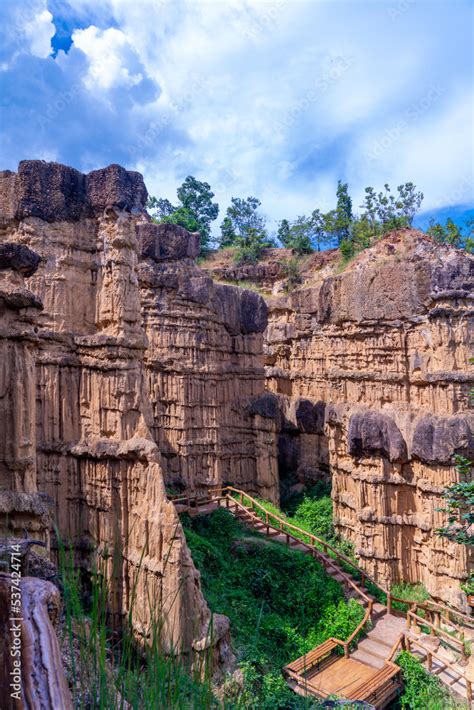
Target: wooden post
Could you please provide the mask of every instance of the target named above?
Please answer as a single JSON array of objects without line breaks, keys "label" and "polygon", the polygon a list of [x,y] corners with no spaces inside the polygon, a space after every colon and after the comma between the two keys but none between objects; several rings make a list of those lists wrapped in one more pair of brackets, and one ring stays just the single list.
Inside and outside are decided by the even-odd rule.
[{"label": "wooden post", "polygon": [[225,498],[226,507],[228,510],[229,506],[229,499],[227,495]]},{"label": "wooden post", "polygon": [[243,494],[241,491],[240,496],[240,502],[243,506]]},{"label": "wooden post", "polygon": [[466,679],[466,688],[468,704],[470,706],[472,702],[473,698],[472,686],[472,682],[470,680]]},{"label": "wooden post", "polygon": [[344,643],[344,654],[345,658],[349,658],[349,647],[347,643]]},{"label": "wooden post", "polygon": [[427,655],[427,668],[429,672],[432,672],[432,656],[431,652],[428,652]]},{"label": "wooden post", "polygon": [[392,611],[392,596],[390,590],[387,594],[387,614],[390,615],[391,615]]},{"label": "wooden post", "polygon": [[407,613],[407,627],[409,631],[411,627],[411,613],[409,610]]}]

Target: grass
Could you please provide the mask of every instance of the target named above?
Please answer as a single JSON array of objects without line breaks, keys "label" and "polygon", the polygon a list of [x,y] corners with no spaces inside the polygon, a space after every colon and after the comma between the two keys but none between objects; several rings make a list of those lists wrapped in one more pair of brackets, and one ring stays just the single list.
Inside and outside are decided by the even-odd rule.
[{"label": "grass", "polygon": [[[323,482],[319,482],[302,493],[288,493],[284,496],[282,504],[283,510],[264,500],[259,500],[260,504],[268,511],[277,515],[289,523],[327,542],[335,549],[351,560],[354,564],[339,560],[340,567],[356,579],[361,580],[361,575],[357,568],[357,563],[351,543],[338,537],[333,526],[333,505],[330,493],[330,485]],[[368,590],[379,602],[386,603],[386,595],[376,586],[366,579],[366,586]],[[296,531],[291,530],[292,534],[306,542],[310,541],[310,537]],[[257,509],[256,513],[264,520],[265,514]],[[336,560],[337,555],[331,551],[327,553]],[[317,547],[322,550],[323,546],[317,543]]]},{"label": "grass", "polygon": [[283,666],[332,636],[343,640],[349,636],[363,617],[363,608],[353,600],[346,602],[340,585],[327,575],[317,560],[278,543],[266,540],[256,533],[252,533],[223,509],[208,515],[190,519],[183,516],[185,534],[195,563],[201,574],[204,595],[212,611],[227,614],[231,623],[231,635],[238,661],[244,673],[245,682],[240,701],[248,710],[275,710],[279,709],[317,707],[314,700],[308,701],[298,697],[286,685],[280,672]]},{"label": "grass", "polygon": [[[209,672],[209,659],[205,657],[201,668],[190,669],[177,655],[164,654],[162,643],[162,617],[160,605],[148,600],[151,619],[148,638],[145,643],[139,643],[132,627],[132,611],[125,617],[119,631],[112,628],[109,604],[113,589],[114,572],[121,568],[124,560],[118,551],[111,560],[107,553],[97,557],[97,566],[93,568],[90,581],[90,594],[85,594],[80,575],[71,552],[60,544],[60,582],[64,599],[64,614],[63,653],[68,659],[67,664],[74,708],[93,710],[116,710],[152,708],[167,710],[198,710],[222,707],[214,695]],[[135,604],[137,578],[142,573],[139,568],[131,595],[131,610]]]},{"label": "grass", "polygon": [[396,663],[401,667],[404,684],[404,689],[399,701],[399,705],[402,710],[467,710],[467,704],[456,701],[437,677],[427,672],[417,658],[404,650],[398,657]]}]

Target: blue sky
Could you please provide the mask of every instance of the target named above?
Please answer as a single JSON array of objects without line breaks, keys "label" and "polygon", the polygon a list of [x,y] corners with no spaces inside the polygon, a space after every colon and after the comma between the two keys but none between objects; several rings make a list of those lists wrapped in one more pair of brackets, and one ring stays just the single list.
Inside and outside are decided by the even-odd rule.
[{"label": "blue sky", "polygon": [[177,186],[189,173],[212,184],[223,214],[231,196],[258,195],[270,222],[333,206],[337,179],[349,182],[355,207],[361,203],[364,187],[413,181],[425,194],[420,224],[425,225],[430,214],[460,218],[474,207],[473,180],[473,50],[471,32],[474,4],[469,0],[267,0],[0,0],[0,61],[1,121],[0,169],[16,169],[19,159],[36,158],[60,161],[86,171],[115,162],[143,173],[150,192],[174,200]]}]

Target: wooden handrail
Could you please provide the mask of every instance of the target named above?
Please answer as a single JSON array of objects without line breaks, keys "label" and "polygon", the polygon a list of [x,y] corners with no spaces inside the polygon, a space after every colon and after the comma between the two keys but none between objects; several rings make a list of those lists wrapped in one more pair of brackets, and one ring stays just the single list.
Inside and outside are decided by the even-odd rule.
[{"label": "wooden handrail", "polygon": [[423,617],[421,617],[414,611],[411,610],[407,612],[407,618],[410,629],[411,623],[410,619],[416,622],[421,625],[426,626],[434,631],[436,635],[444,638],[448,642],[454,645],[459,647],[461,652],[462,657],[465,658],[465,651],[464,642],[458,639],[441,629],[437,627]]},{"label": "wooden handrail", "polygon": [[[418,602],[395,596],[374,579],[371,575],[361,568],[352,560],[338,550],[325,540],[283,519],[275,513],[269,511],[249,494],[232,486],[228,485],[208,489],[200,495],[195,493],[194,497],[198,499],[211,495],[217,495],[223,498],[228,496],[237,504],[236,500],[230,493],[236,493],[241,499],[241,506],[245,508],[243,502],[244,498],[248,499],[252,510],[256,508],[265,514],[265,525],[271,517],[278,522],[278,530],[285,532],[285,528],[295,531],[309,540],[312,547],[317,551],[316,544],[320,545],[324,551],[330,550],[338,561],[342,561],[354,569],[361,575],[363,580],[367,579],[383,593],[387,596],[387,601],[390,606],[394,602],[411,606],[415,604],[418,609],[431,612],[445,613],[447,622],[454,627],[458,626],[458,631],[462,634],[462,627],[451,620],[448,616],[452,615],[462,619],[465,626],[474,628],[474,618],[464,614],[443,604],[429,600],[422,602]],[[348,584],[369,602],[370,600],[354,583],[352,579],[341,570],[345,583]],[[189,502],[191,495],[172,495],[167,497],[175,503],[182,501]],[[436,632],[443,630],[434,627]],[[304,545],[306,540],[299,539]],[[423,618],[423,623],[427,622]]]},{"label": "wooden handrail", "polygon": [[429,654],[445,666],[449,668],[458,675],[459,679],[469,682],[469,680],[465,673],[464,673],[451,663],[439,655],[434,651],[419,641],[414,639],[410,637],[406,637],[407,648],[413,645],[416,645],[423,649],[427,654]]}]

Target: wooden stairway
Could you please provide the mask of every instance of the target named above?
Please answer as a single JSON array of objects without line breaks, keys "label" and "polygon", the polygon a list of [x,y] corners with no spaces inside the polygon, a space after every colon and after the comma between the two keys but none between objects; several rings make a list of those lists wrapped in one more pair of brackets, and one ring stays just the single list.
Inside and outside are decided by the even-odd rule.
[{"label": "wooden stairway", "polygon": [[[248,493],[226,486],[197,494],[171,497],[179,513],[186,512],[191,515],[209,514],[223,506],[246,525],[275,541],[317,558],[331,577],[344,586],[346,597],[356,599],[365,610],[364,618],[347,640],[331,639],[286,666],[283,670],[289,684],[297,693],[324,698],[334,694],[347,699],[369,702],[378,709],[384,709],[397,694],[401,686],[400,669],[393,662],[399,649],[406,648],[418,656],[428,670],[434,674],[461,698],[472,704],[472,684],[466,676],[462,665],[440,645],[440,641],[448,642],[464,658],[464,634],[474,639],[474,619],[434,602],[416,603],[394,597],[389,590],[385,590],[352,560],[341,553],[327,542],[297,527],[275,514],[268,511]],[[365,585],[366,579],[387,595],[387,605],[379,603]],[[393,600],[412,606],[406,614],[392,611]],[[364,630],[367,634],[351,649],[357,635]],[[420,631],[419,624],[429,628],[431,636]],[[460,630],[459,619],[463,623],[461,640],[454,636]]]}]

